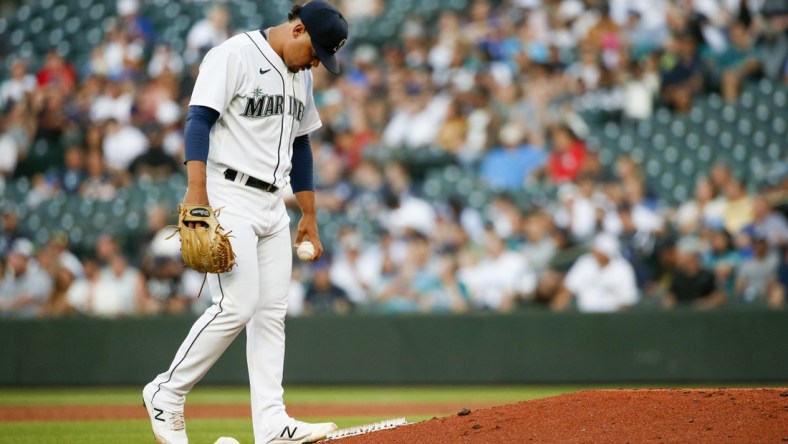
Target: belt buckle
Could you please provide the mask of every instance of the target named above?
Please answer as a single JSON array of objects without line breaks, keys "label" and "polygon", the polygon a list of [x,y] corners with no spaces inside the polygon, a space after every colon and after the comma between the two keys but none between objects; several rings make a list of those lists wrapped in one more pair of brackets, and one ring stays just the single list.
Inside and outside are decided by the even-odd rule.
[{"label": "belt buckle", "polygon": [[265,186],[265,191],[269,193],[270,193],[274,192],[272,190],[275,188],[273,184],[268,183],[266,187]]}]

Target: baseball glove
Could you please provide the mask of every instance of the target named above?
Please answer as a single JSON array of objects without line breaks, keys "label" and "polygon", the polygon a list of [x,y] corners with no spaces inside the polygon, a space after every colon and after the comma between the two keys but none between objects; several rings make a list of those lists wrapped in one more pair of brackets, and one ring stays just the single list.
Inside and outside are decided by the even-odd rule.
[{"label": "baseball glove", "polygon": [[[228,236],[230,233],[223,230],[216,217],[219,210],[215,211],[208,205],[196,205],[178,204],[178,224],[172,236],[179,233],[181,242],[181,254],[185,265],[201,273],[223,273],[231,270],[235,263],[235,256]],[[194,228],[189,227],[188,223],[193,223]]]}]

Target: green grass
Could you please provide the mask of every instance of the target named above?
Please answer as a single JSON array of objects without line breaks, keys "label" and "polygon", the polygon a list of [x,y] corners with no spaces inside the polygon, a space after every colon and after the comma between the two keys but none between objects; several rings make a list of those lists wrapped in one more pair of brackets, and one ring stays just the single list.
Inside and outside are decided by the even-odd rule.
[{"label": "green grass", "polygon": [[[375,387],[286,387],[286,404],[375,404],[453,402],[503,404],[594,388],[618,388],[675,387],[678,385],[651,384],[646,385],[578,385],[544,386],[463,386],[453,387],[435,386]],[[94,421],[90,422],[62,421],[0,422],[0,444],[66,444],[153,443],[148,420],[124,420],[120,421]],[[0,406],[27,405],[138,405],[140,401],[139,387],[115,388],[86,388],[0,388]],[[220,436],[233,436],[242,443],[253,443],[250,419],[187,419],[190,442],[211,444]],[[189,396],[188,404],[245,404],[249,402],[248,387],[213,387],[197,387]],[[367,416],[363,417],[299,418],[308,421],[335,421],[341,428],[373,422],[393,417]],[[772,384],[718,384],[704,386],[776,386]],[[428,419],[432,416],[407,415],[408,421],[415,422]],[[680,387],[702,386],[695,384]]]},{"label": "green grass", "polygon": [[[286,387],[285,394],[286,403],[388,404],[392,403],[464,401],[471,402],[499,402],[504,403],[550,396],[584,389],[588,386],[484,386],[450,387],[411,386],[405,387]],[[5,405],[135,405],[140,403],[140,389],[135,387],[129,388],[78,388],[0,388],[0,406]],[[248,387],[197,387],[189,396],[187,402],[191,404],[228,404],[249,403]]]}]

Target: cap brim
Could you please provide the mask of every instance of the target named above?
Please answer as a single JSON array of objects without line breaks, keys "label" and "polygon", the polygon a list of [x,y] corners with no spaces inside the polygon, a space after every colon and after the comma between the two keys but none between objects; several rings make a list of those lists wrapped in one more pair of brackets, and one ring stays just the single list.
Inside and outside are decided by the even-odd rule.
[{"label": "cap brim", "polygon": [[339,64],[337,59],[335,55],[330,53],[319,46],[315,45],[314,48],[317,55],[320,61],[331,73],[336,74],[340,74]]}]

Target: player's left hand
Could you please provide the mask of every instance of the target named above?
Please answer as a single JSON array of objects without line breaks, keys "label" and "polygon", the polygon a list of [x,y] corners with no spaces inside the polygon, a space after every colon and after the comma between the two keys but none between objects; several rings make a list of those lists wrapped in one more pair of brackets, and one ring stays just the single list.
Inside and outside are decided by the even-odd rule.
[{"label": "player's left hand", "polygon": [[317,220],[315,214],[304,214],[299,223],[294,248],[297,248],[303,240],[308,239],[313,244],[315,252],[311,262],[313,263],[319,260],[323,252],[323,247],[319,237],[318,231]]}]

